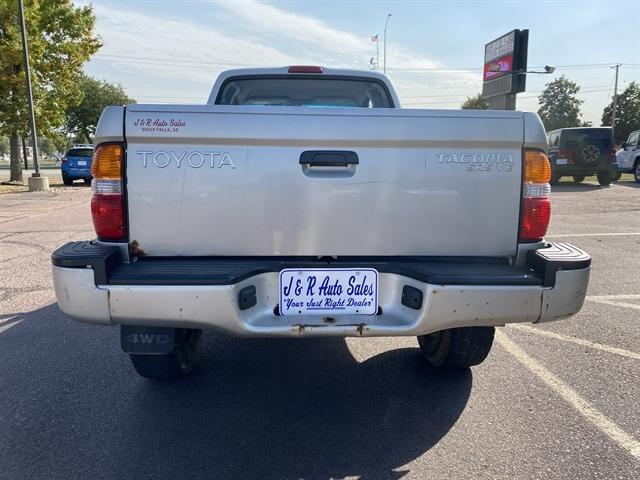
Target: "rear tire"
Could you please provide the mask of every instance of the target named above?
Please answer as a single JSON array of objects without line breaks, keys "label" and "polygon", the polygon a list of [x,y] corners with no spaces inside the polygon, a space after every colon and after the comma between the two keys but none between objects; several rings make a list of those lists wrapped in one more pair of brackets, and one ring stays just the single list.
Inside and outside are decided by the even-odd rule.
[{"label": "rear tire", "polygon": [[621,177],[622,173],[620,170],[615,170],[613,174],[612,181],[615,182],[619,181]]},{"label": "rear tire", "polygon": [[63,176],[62,178],[64,186],[71,186],[73,183],[73,179],[70,178],[66,176]]},{"label": "rear tire", "polygon": [[583,182],[585,178],[585,175],[573,175],[573,178],[574,182],[579,183]]},{"label": "rear tire", "polygon": [[478,365],[484,361],[489,353],[493,342],[495,331],[495,327],[462,327],[441,331],[418,337],[419,347],[430,366],[440,368],[467,368]]},{"label": "rear tire", "polygon": [[190,373],[200,359],[200,355],[202,342],[202,330],[194,329],[176,329],[175,336],[175,347],[174,351],[166,355],[151,355],[131,354],[129,355],[136,372],[143,377],[156,380],[171,380]]},{"label": "rear tire", "polygon": [[609,186],[612,181],[613,177],[613,173],[610,168],[609,170],[605,170],[597,172],[597,178],[600,185],[605,186]]},{"label": "rear tire", "polygon": [[634,166],[633,172],[635,181],[636,183],[640,183],[640,160],[637,160]]},{"label": "rear tire", "polygon": [[557,185],[559,182],[562,176],[556,173],[552,173],[550,181],[551,186],[552,185]]}]

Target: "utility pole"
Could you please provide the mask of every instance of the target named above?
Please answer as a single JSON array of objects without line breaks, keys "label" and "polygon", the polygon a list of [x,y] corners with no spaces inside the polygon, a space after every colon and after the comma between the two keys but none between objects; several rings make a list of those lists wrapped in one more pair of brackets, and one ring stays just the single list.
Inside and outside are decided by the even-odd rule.
[{"label": "utility pole", "polygon": [[611,123],[614,134],[615,139],[615,124],[617,105],[617,93],[619,73],[619,68],[622,64],[616,64],[610,68],[615,68],[616,71],[615,76],[615,80],[613,100],[612,117]]},{"label": "utility pole", "polygon": [[40,190],[48,190],[48,178],[40,176],[38,156],[37,134],[35,120],[32,91],[28,49],[24,16],[24,9],[23,0],[18,0],[18,12],[21,32],[23,51],[23,58],[26,80],[26,88],[29,107],[30,119],[30,123],[32,138],[33,160],[35,171],[28,180],[29,191]]},{"label": "utility pole", "polygon": [[383,72],[386,73],[386,60],[387,40],[387,27],[389,19],[392,15],[389,13],[386,18],[384,32],[384,46],[383,61],[384,63]]}]

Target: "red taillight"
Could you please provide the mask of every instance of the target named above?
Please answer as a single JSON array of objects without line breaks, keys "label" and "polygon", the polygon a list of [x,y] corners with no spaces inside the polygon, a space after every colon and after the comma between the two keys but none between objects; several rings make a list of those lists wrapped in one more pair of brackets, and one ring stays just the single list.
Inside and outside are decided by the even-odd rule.
[{"label": "red taillight", "polygon": [[551,174],[550,162],[543,151],[531,149],[523,149],[523,179],[519,242],[539,242],[546,233],[550,219],[551,208],[549,196],[550,190],[549,182]]},{"label": "red taillight", "polygon": [[567,159],[567,163],[573,164],[575,161],[572,150],[560,149],[559,148],[557,158],[560,159]]},{"label": "red taillight", "polygon": [[66,163],[68,162],[68,158],[66,156],[61,159],[61,163]]},{"label": "red taillight", "polygon": [[322,74],[323,72],[323,67],[317,66],[308,66],[299,65],[295,66],[290,66],[288,69],[288,73],[303,73]]},{"label": "red taillight", "polygon": [[91,210],[94,228],[99,239],[110,241],[124,240],[126,235],[124,216],[123,198],[121,194],[94,194],[91,200]]},{"label": "red taillight", "polygon": [[92,186],[93,196],[91,202],[91,210],[94,226],[98,239],[106,241],[123,241],[127,238],[123,192],[124,152],[124,145],[120,143],[106,143],[98,146],[94,152],[92,164],[92,173],[93,177]]},{"label": "red taillight", "polygon": [[521,224],[519,240],[522,242],[535,242],[541,240],[546,234],[550,219],[551,207],[549,198],[524,198],[522,201]]}]

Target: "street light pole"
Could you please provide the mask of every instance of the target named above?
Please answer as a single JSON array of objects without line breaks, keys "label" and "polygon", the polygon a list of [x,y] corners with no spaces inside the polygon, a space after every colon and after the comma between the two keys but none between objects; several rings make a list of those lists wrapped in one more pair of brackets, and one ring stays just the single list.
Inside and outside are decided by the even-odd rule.
[{"label": "street light pole", "polygon": [[618,80],[619,68],[622,64],[616,64],[610,68],[615,68],[616,71],[615,76],[615,80],[613,100],[612,113],[612,120],[611,118],[612,129],[614,132],[614,139],[615,137],[615,124],[617,105],[617,96]]},{"label": "street light pole", "polygon": [[383,61],[384,63],[383,72],[386,73],[386,65],[387,35],[387,27],[389,19],[392,15],[389,13],[386,18],[384,32],[384,46]]},{"label": "street light pole", "polygon": [[31,80],[29,60],[28,46],[24,16],[24,7],[23,0],[18,0],[18,12],[21,32],[23,51],[23,58],[26,80],[26,88],[29,107],[31,134],[32,132],[32,144],[33,160],[35,171],[29,179],[29,190],[48,190],[48,178],[40,176],[38,156],[37,133],[36,129],[35,116],[33,101]]}]

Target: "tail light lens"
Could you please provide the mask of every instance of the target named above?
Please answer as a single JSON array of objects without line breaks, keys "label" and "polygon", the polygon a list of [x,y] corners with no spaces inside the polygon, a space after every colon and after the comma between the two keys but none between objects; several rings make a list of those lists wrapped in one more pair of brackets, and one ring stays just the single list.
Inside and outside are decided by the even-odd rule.
[{"label": "tail light lens", "polygon": [[62,156],[61,163],[67,163],[68,161],[68,159],[65,155],[63,158]]},{"label": "tail light lens", "polygon": [[126,240],[127,232],[124,211],[123,183],[124,153],[124,145],[120,143],[106,143],[98,146],[94,152],[92,164],[92,174],[93,178],[92,185],[93,196],[91,202],[91,210],[94,227],[99,240],[107,241],[121,241]]},{"label": "tail light lens", "polygon": [[562,149],[558,149],[558,157],[556,158],[563,159],[567,159],[567,163],[571,164],[575,164],[575,159],[571,150]]},{"label": "tail light lens", "polygon": [[91,201],[91,212],[95,231],[100,240],[113,241],[125,240],[125,233],[122,194],[94,194]]},{"label": "tail light lens", "polygon": [[522,212],[520,230],[520,242],[536,242],[541,240],[546,233],[550,219],[551,207],[549,198],[524,198],[522,205]]},{"label": "tail light lens", "polygon": [[524,159],[523,170],[523,181],[521,211],[519,239],[520,242],[536,242],[542,240],[547,230],[550,220],[551,208],[549,196],[550,192],[549,182],[551,175],[551,166],[547,157],[542,151],[526,149],[523,152]]}]

